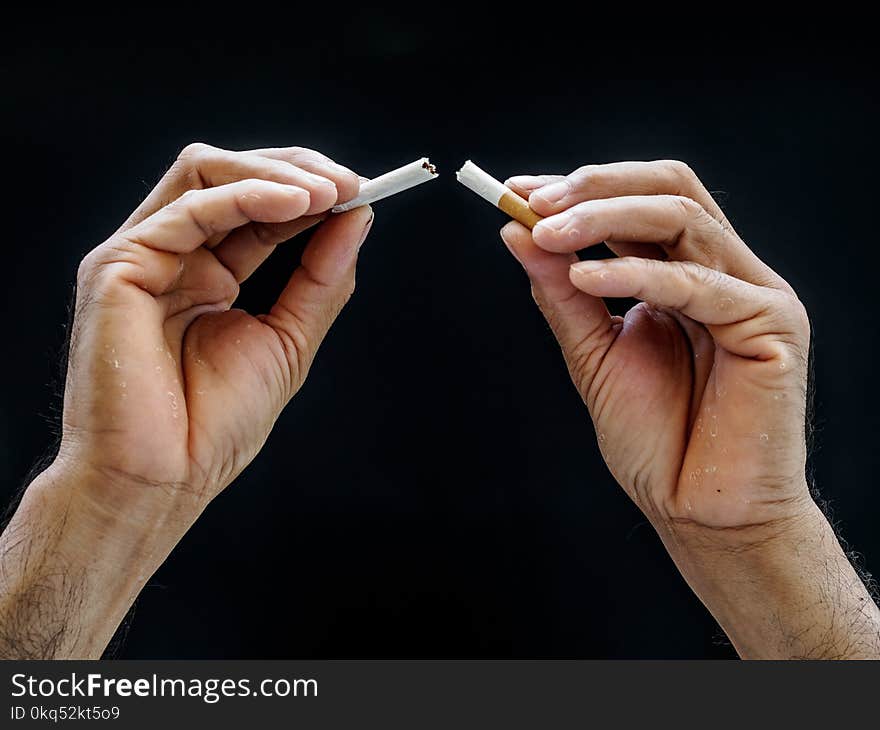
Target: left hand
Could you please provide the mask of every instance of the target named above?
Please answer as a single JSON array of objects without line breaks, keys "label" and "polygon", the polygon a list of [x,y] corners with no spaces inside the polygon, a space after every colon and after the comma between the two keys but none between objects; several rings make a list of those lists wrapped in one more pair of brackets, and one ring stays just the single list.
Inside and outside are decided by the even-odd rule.
[{"label": "left hand", "polygon": [[[572,377],[593,418],[601,451],[613,475],[666,539],[686,528],[741,530],[769,526],[801,515],[811,502],[805,479],[805,398],[810,330],[805,310],[790,286],[750,251],[693,172],[683,163],[663,161],[586,166],[567,176],[517,177],[507,183],[545,218],[531,233],[515,221],[503,228],[502,237],[529,274],[535,298],[560,342]],[[573,251],[605,242],[621,258],[580,263]],[[602,297],[632,297],[644,300],[623,318],[610,316]]]}]

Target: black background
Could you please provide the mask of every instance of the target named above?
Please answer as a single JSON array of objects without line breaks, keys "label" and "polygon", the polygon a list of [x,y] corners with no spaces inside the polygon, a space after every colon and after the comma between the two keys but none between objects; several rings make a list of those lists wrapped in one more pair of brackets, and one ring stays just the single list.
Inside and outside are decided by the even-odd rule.
[{"label": "black background", "polygon": [[[197,140],[233,149],[293,144],[317,148],[369,177],[427,154],[442,172],[438,181],[377,205],[374,228],[362,252],[357,292],[324,344],[310,377],[249,469],[213,503],[143,592],[121,656],[135,658],[548,657],[733,657],[713,620],[684,584],[650,527],[611,479],[600,459],[588,417],[567,377],[557,346],[529,296],[527,281],[496,235],[504,218],[455,182],[453,172],[468,157],[501,178],[521,172],[567,172],[583,163],[679,157],[694,166],[747,242],[794,285],[813,317],[816,352],[818,448],[812,457],[816,479],[850,542],[875,569],[880,559],[877,426],[880,399],[875,384],[876,187],[878,106],[869,43],[851,29],[772,27],[739,16],[718,20],[670,12],[666,24],[563,11],[536,7],[505,22],[449,8],[424,19],[376,11],[324,7],[289,19],[249,7],[219,8],[193,20],[119,10],[120,27],[74,30],[55,17],[11,27],[3,45],[4,233],[3,335],[0,464],[4,493],[11,495],[52,440],[52,388],[77,261],[127,217],[184,144]],[[291,271],[302,247],[295,242],[279,249],[241,293],[245,308],[265,309]]]}]

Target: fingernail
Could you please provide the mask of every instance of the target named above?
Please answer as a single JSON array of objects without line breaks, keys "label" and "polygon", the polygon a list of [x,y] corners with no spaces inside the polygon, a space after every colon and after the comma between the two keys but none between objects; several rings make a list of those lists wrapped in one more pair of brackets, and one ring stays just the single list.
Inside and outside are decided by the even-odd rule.
[{"label": "fingernail", "polygon": [[553,204],[557,203],[566,197],[570,191],[571,187],[570,183],[566,180],[562,180],[547,185],[536,190],[533,194],[547,202]]},{"label": "fingernail", "polygon": [[374,215],[371,210],[370,217],[366,223],[362,232],[357,248],[359,250],[365,241],[368,235],[372,225],[374,219]]},{"label": "fingernail", "polygon": [[546,218],[541,221],[535,226],[535,231],[539,228],[543,228],[555,231],[558,231],[566,227],[569,223],[571,219],[571,216],[567,211],[559,214]]},{"label": "fingernail", "polygon": [[593,273],[607,266],[605,261],[589,260],[572,264],[571,269],[576,272],[581,273]]},{"label": "fingernail", "polygon": [[523,190],[530,191],[542,187],[544,184],[544,180],[540,177],[528,175],[522,175],[509,178],[504,182],[508,187],[513,186]]}]

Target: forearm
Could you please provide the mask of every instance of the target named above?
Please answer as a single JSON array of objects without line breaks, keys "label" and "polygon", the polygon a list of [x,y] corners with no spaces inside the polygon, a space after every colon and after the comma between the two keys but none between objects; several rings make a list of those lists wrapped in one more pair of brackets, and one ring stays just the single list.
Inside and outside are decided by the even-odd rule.
[{"label": "forearm", "polygon": [[811,501],[801,514],[771,528],[749,528],[729,532],[714,530],[710,536],[704,528],[678,524],[664,539],[687,580],[718,621],[742,658],[785,659],[845,659],[880,658],[880,611],[842,549],[829,523],[816,505]]},{"label": "forearm", "polygon": [[81,476],[74,478],[51,466],[28,487],[16,512],[0,539],[0,658],[95,658],[99,657],[145,583],[177,541],[164,530],[154,530],[156,526],[127,523],[101,511],[90,499],[82,497],[86,491]]}]

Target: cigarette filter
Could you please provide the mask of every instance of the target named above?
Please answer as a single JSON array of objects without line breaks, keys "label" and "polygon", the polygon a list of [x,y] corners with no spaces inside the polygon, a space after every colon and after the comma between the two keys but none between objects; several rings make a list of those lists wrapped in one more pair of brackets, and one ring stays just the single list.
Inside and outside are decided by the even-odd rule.
[{"label": "cigarette filter", "polygon": [[340,213],[375,202],[436,178],[437,174],[436,169],[430,162],[428,158],[424,157],[409,164],[362,183],[357,197],[349,201],[331,208],[331,212]]},{"label": "cigarette filter", "polygon": [[530,229],[534,227],[542,218],[529,207],[526,201],[499,181],[468,160],[457,173],[458,181],[487,201]]}]

